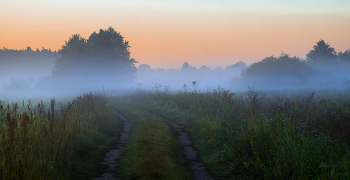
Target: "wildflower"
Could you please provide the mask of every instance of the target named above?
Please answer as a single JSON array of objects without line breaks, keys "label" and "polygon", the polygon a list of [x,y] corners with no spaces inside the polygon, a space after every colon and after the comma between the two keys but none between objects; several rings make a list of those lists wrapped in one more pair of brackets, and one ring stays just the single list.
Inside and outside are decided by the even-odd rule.
[{"label": "wildflower", "polygon": [[301,136],[303,135],[302,133]]},{"label": "wildflower", "polygon": [[315,136],[317,137],[317,133]]},{"label": "wildflower", "polygon": [[315,131],[312,130],[311,132],[313,133]]},{"label": "wildflower", "polygon": [[249,129],[253,130],[253,126],[252,128]]}]

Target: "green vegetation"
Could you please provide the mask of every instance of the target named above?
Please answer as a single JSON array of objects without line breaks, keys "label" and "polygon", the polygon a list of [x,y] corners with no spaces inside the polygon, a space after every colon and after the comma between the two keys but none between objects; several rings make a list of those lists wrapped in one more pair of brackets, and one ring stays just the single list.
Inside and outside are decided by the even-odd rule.
[{"label": "green vegetation", "polygon": [[118,117],[108,106],[106,96],[101,94],[92,94],[90,93],[76,98],[71,102],[64,104],[60,103],[60,108],[56,111],[57,105],[53,98],[47,108],[43,100],[34,107],[30,101],[25,105],[23,100],[22,108],[16,103],[11,105],[1,102],[0,115],[0,141],[1,145],[0,152],[0,169],[1,179],[88,179],[101,174],[104,166],[99,163],[103,160],[104,152],[110,148],[110,144],[116,141],[117,136],[121,129],[121,122]]},{"label": "green vegetation", "polygon": [[[40,100],[34,107],[32,101],[10,104],[0,100],[0,179],[90,179],[101,175],[106,166],[101,164],[105,153],[115,145],[122,129],[122,122],[112,109],[116,109],[127,117],[134,125],[129,138],[123,146],[121,157],[118,162],[117,176],[122,179],[192,179],[192,174],[189,168],[190,161],[186,160],[183,152],[184,148],[176,137],[178,133],[163,120],[147,111],[151,111],[184,126],[184,130],[190,134],[194,145],[198,152],[200,161],[204,162],[214,176],[219,179],[348,179],[350,171],[350,102],[348,67],[350,56],[349,50],[337,53],[334,48],[321,39],[307,55],[307,61],[283,53],[278,57],[270,56],[247,67],[242,61],[227,67],[225,71],[220,67],[211,73],[205,65],[198,70],[185,62],[180,71],[159,69],[153,71],[148,64],[140,64],[139,71],[147,80],[149,72],[156,77],[163,76],[169,82],[174,75],[177,79],[198,78],[207,82],[225,79],[229,80],[242,69],[241,77],[230,80],[233,87],[238,89],[249,85],[260,86],[270,90],[281,89],[293,89],[325,85],[335,87],[335,91],[313,92],[280,92],[267,94],[250,89],[244,94],[235,94],[219,87],[211,91],[201,92],[196,80],[192,82],[193,91],[188,93],[186,84],[178,84],[183,90],[176,93],[171,92],[169,83],[165,86],[157,84],[149,91],[142,89],[142,83],[138,84],[136,91],[124,96],[109,98],[103,93],[89,94],[74,98],[72,102],[60,103],[58,108],[54,98],[47,104]],[[28,80],[12,78],[10,84],[5,85],[2,94],[8,99],[18,100],[19,96],[45,95],[72,96],[88,89],[92,90],[104,87],[108,89],[123,89],[132,84],[136,73],[135,61],[130,55],[129,44],[120,33],[110,28],[92,33],[87,40],[78,34],[73,34],[57,53],[46,49],[32,51],[29,47],[25,50],[0,49],[0,60],[3,64],[2,74],[11,77],[12,68],[20,69],[28,74]],[[36,82],[26,65],[39,66],[47,59],[43,67],[52,66],[55,58],[52,75],[41,76]],[[12,67],[12,64],[24,64],[24,67]],[[151,78],[150,83],[158,82],[156,78]],[[336,86],[344,83],[343,90]],[[51,74],[51,68],[43,68],[47,71]],[[30,60],[26,63],[14,63],[23,61]]]},{"label": "green vegetation", "polygon": [[[281,56],[277,58],[272,56],[271,57],[267,57],[260,61],[252,64],[246,69],[242,73],[242,77],[246,80],[251,80],[253,77],[255,81],[257,78],[264,81],[264,83],[269,80],[276,81],[277,77],[282,79],[286,82],[291,82],[285,80],[289,78],[293,78],[297,79],[302,82],[304,82],[306,77],[311,75],[311,69],[306,62],[296,57],[291,57],[286,54],[281,54]],[[276,82],[273,83],[276,84]]]},{"label": "green vegetation", "polygon": [[341,62],[350,62],[350,49],[348,50],[347,50],[343,52],[339,51],[341,52],[338,52],[338,57]]},{"label": "green vegetation", "polygon": [[238,95],[222,89],[218,89],[211,92],[190,92],[184,91],[172,94],[167,91],[161,91],[151,92],[139,90],[131,95],[121,98],[122,102],[145,108],[186,126],[186,130],[191,134],[195,146],[199,151],[199,156],[217,178],[224,179],[240,178],[245,179],[348,179],[350,170],[350,156],[349,152],[350,132],[350,124],[348,120],[350,116],[350,94],[345,91],[323,92],[302,92],[291,94],[278,93],[273,95],[268,95],[251,89],[245,94]]},{"label": "green vegetation", "polygon": [[[106,30],[100,29],[99,33],[93,32],[87,40],[78,34],[74,34],[62,47],[59,52],[62,57],[57,59],[55,62],[55,67],[52,72],[52,80],[58,81],[54,83],[65,84],[71,81],[74,88],[77,82],[82,82],[81,85],[87,86],[92,83],[94,88],[103,86],[119,85],[119,86],[127,84],[133,81],[136,70],[135,64],[137,61],[130,57],[129,44],[120,33],[115,31],[112,27],[107,28]],[[77,80],[72,82],[72,80]]]},{"label": "green vegetation", "polygon": [[30,101],[20,107],[16,104],[6,105],[2,101],[0,111],[1,144],[0,155],[0,171],[3,179],[89,179],[100,176],[105,167],[101,164],[104,153],[111,148],[111,143],[116,142],[122,127],[121,121],[111,109],[116,109],[127,117],[134,125],[122,151],[122,155],[118,162],[117,176],[122,179],[191,179],[192,175],[183,154],[183,147],[176,137],[177,133],[163,120],[147,112],[149,110],[185,126],[185,131],[189,132],[200,159],[205,163],[216,178],[223,179],[343,179],[349,178],[350,166],[349,144],[350,140],[350,103],[350,95],[347,91],[319,92],[310,92],[266,94],[250,89],[244,94],[236,94],[219,88],[209,92],[192,92],[182,91],[172,94],[165,88],[151,92],[139,90],[131,94],[114,98],[99,94],[86,94],[66,104],[60,104],[60,108],[56,111],[55,100],[51,100],[48,108],[42,101],[33,108]]},{"label": "green vegetation", "polygon": [[312,51],[311,49],[307,55],[306,55],[309,60],[317,62],[333,62],[338,59],[335,49],[323,40],[321,39],[314,45]]},{"label": "green vegetation", "polygon": [[160,179],[191,179],[191,174],[186,165],[186,160],[184,159],[180,142],[176,138],[175,133],[164,121],[137,107],[115,102],[113,105],[116,109],[126,116],[129,120],[133,122],[134,126],[131,132],[130,136],[123,149],[121,158],[118,163],[120,166],[118,169],[118,176],[122,179]]}]

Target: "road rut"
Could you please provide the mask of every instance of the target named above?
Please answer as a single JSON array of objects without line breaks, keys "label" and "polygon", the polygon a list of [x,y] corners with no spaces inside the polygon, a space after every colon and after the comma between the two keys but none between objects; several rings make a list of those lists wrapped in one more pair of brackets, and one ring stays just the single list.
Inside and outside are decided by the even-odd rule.
[{"label": "road rut", "polygon": [[124,128],[123,126],[123,131],[121,134],[121,136],[118,142],[113,148],[113,149],[106,153],[103,164],[108,165],[109,167],[102,176],[103,177],[96,177],[95,180],[118,180],[118,178],[114,176],[117,169],[118,164],[116,162],[121,156],[121,151],[123,147],[122,145],[124,144],[129,136],[130,131],[133,125],[129,120],[117,111],[115,109],[115,113],[120,117],[123,122]]},{"label": "road rut", "polygon": [[209,172],[208,174],[207,168],[204,164],[198,161],[198,159],[197,152],[193,146],[192,140],[191,139],[188,133],[183,130],[184,126],[180,125],[177,124],[165,118],[151,112],[150,113],[159,118],[164,120],[165,121],[179,133],[178,138],[180,142],[184,147],[184,153],[186,158],[189,162],[189,165],[192,171],[193,179],[198,180],[213,180],[215,179]]}]

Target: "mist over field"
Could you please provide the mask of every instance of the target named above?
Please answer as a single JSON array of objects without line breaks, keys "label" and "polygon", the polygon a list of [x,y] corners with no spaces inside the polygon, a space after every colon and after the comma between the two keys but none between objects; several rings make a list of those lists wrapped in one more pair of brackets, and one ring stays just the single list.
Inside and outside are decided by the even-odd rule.
[{"label": "mist over field", "polygon": [[350,81],[350,50],[343,52],[336,52],[334,48],[323,40],[317,41],[315,46],[311,47],[306,60],[284,53],[278,56],[263,57],[252,64],[247,64],[241,61],[236,61],[225,67],[220,67],[216,69],[211,69],[204,64],[200,67],[195,67],[186,62],[178,61],[183,64],[181,69],[165,69],[161,68],[153,69],[151,64],[143,64],[132,58],[129,50],[130,46],[121,34],[111,27],[105,30],[101,29],[98,33],[93,32],[88,39],[76,34],[69,38],[58,52],[43,48],[34,51],[29,47],[22,50],[0,49],[0,67],[1,99],[12,100],[27,98],[47,98],[52,97],[75,96],[88,92],[105,91],[109,93],[118,92],[126,92],[139,89],[146,90],[154,90],[166,92],[189,91],[203,92],[221,89],[237,92],[245,91],[249,88],[266,91],[282,91],[340,89],[349,86]]},{"label": "mist over field", "polygon": [[246,68],[246,64],[242,60],[230,66],[228,66],[224,69],[220,68],[215,69],[211,69],[204,65],[198,68],[191,66],[186,62],[184,62],[182,68],[178,70],[174,69],[152,69],[150,65],[146,64],[141,64],[137,70],[136,75],[135,83],[138,87],[151,90],[158,87],[159,85],[164,86],[169,86],[167,87],[170,91],[174,91],[183,90],[192,91],[196,89],[198,91],[206,91],[219,86],[227,88],[229,87],[234,79],[239,79],[241,71]]},{"label": "mist over field", "polygon": [[350,0],[297,0],[293,1],[267,0],[240,1],[236,0],[88,0],[58,1],[36,0],[0,0],[0,137],[0,180],[46,179],[83,180],[178,179],[182,180],[281,179],[350,179]]}]

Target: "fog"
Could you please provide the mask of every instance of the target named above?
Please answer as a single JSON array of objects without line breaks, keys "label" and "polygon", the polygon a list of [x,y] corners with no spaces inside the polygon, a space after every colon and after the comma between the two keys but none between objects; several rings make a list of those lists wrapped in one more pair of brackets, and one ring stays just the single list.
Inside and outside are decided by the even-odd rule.
[{"label": "fog", "polygon": [[350,90],[350,50],[343,52],[336,52],[329,44],[322,40],[318,41],[306,56],[307,60],[283,53],[279,56],[264,57],[254,63],[248,65],[241,61],[232,62],[229,66],[211,69],[204,64],[200,67],[195,67],[186,62],[182,62],[182,69],[153,69],[151,64],[141,64],[137,67],[137,61],[130,57],[128,41],[124,41],[122,36],[111,27],[105,30],[101,29],[99,33],[94,32],[88,39],[84,38],[77,34],[73,35],[58,52],[43,48],[34,51],[29,47],[23,50],[0,49],[0,82],[2,86],[0,93],[0,100],[14,101],[31,98],[75,97],[87,93],[101,92],[109,94],[139,90],[154,91],[170,93],[181,91],[194,92],[211,92],[215,90],[228,90],[232,92],[244,92],[251,88],[268,92],[281,92],[329,90]]},{"label": "fog", "polygon": [[[216,89],[220,87],[226,90],[235,91],[246,91],[248,87],[265,91],[291,91],[308,90],[341,89],[348,85],[350,81],[350,63],[338,63],[332,66],[326,65],[311,68],[310,73],[304,77],[300,77],[297,75],[270,75],[245,78],[241,76],[242,72],[248,67],[243,62],[239,62],[223,69],[196,68],[192,67],[187,69],[183,68],[179,70],[171,69],[152,69],[149,65],[143,64],[139,67],[136,74],[135,85],[139,88],[151,90],[166,86],[171,91],[185,90],[190,91],[204,91]],[[194,85],[193,82],[197,82]]]},{"label": "fog", "polygon": [[204,65],[198,68],[191,66],[185,61],[181,69],[152,69],[152,66],[147,64],[140,64],[130,81],[121,80],[116,73],[109,73],[115,71],[107,70],[112,67],[106,65],[92,64],[85,66],[75,65],[72,69],[68,69],[67,73],[53,78],[55,63],[50,58],[40,64],[36,63],[14,63],[7,66],[2,66],[1,77],[2,88],[0,93],[2,100],[14,101],[24,99],[32,98],[73,97],[90,92],[99,92],[104,91],[110,94],[121,92],[128,92],[139,89],[146,90],[156,90],[165,92],[190,91],[202,92],[211,91],[218,88],[235,92],[247,91],[249,87],[258,90],[277,92],[283,91],[286,92],[304,90],[344,89],[350,87],[350,72],[349,74],[350,63],[346,62],[336,62],[332,65],[328,64],[308,64],[309,68],[307,73],[293,71],[283,74],[261,72],[264,74],[247,75],[248,70],[252,69],[253,65],[247,65],[243,62],[239,61],[231,65],[224,68],[211,69]]},{"label": "fog", "polygon": [[148,89],[157,88],[161,85],[162,86],[168,86],[169,90],[172,91],[184,90],[191,91],[195,90],[200,91],[205,91],[220,86],[223,88],[228,88],[232,86],[231,81],[235,79],[239,79],[241,71],[246,68],[246,64],[240,61],[232,65],[224,68],[226,69],[219,68],[215,69],[211,69],[204,65],[198,68],[191,66],[185,61],[182,68],[178,70],[174,69],[152,69],[150,65],[146,64],[141,64],[137,70],[136,75],[135,83],[138,88]]}]

